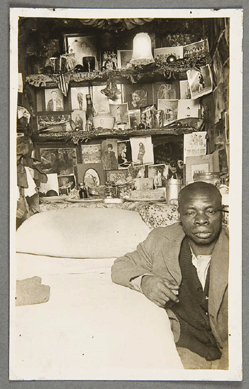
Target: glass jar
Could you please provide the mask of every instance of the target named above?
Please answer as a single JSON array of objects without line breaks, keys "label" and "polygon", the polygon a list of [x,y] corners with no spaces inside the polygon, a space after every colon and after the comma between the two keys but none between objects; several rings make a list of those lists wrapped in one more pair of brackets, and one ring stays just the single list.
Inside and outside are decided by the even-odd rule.
[{"label": "glass jar", "polygon": [[220,184],[220,173],[218,172],[195,172],[193,178],[194,182],[199,181],[210,183],[216,186],[219,186]]}]

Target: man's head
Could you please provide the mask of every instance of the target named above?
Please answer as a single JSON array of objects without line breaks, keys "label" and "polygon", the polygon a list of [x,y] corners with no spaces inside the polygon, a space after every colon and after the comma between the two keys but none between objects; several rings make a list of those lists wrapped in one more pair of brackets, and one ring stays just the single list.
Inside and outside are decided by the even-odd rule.
[{"label": "man's head", "polygon": [[222,223],[221,204],[221,196],[219,190],[214,185],[203,182],[195,182],[184,187],[181,191],[178,198],[180,218],[183,229],[190,241],[197,246],[213,246],[217,239],[221,230]]},{"label": "man's head", "polygon": [[52,98],[54,101],[57,97],[57,91],[53,90],[51,93]]},{"label": "man's head", "polygon": [[112,144],[107,144],[107,148],[108,152],[112,151],[113,147]]}]

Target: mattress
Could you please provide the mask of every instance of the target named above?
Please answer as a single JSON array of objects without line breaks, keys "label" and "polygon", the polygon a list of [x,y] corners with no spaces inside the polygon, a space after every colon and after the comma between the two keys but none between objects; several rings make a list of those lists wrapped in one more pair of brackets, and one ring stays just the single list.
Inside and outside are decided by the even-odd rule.
[{"label": "mattress", "polygon": [[158,307],[140,293],[112,283],[110,275],[114,258],[88,259],[52,258],[45,256],[24,254],[18,253],[16,259],[16,279],[20,280],[35,276],[42,277],[42,283],[50,286],[50,298],[48,302],[40,304],[21,306],[12,306],[11,313],[10,372],[10,379],[17,380],[86,379],[148,379],[151,373],[160,372],[161,379],[167,379],[168,372],[172,369],[182,369],[182,365],[175,346],[169,320],[165,310]]}]

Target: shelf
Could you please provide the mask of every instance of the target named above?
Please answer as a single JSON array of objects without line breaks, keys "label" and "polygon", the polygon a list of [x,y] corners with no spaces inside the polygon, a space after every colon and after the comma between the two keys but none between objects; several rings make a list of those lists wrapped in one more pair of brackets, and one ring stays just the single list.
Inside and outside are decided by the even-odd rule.
[{"label": "shelf", "polygon": [[[123,69],[110,70],[87,72],[79,72],[71,71],[63,74],[64,78],[67,83],[80,83],[96,81],[97,82],[106,81],[108,78],[113,77],[119,82],[123,80],[127,80],[133,84],[145,79],[150,80],[159,76],[167,79],[174,78],[186,78],[186,71],[190,69],[197,68],[210,62],[210,59],[208,55],[202,55],[188,58],[179,59],[172,63],[161,62],[155,59],[155,63],[147,66],[132,67]],[[58,85],[60,74],[33,74],[26,77],[26,82],[35,87],[45,87]]]},{"label": "shelf", "polygon": [[100,139],[104,138],[111,137],[125,138],[135,136],[148,136],[171,135],[178,136],[194,132],[195,131],[201,131],[204,123],[202,119],[191,118],[187,118],[172,123],[162,128],[142,129],[134,130],[130,129],[126,130],[115,129],[111,130],[102,128],[94,129],[91,131],[53,132],[45,131],[47,132],[34,133],[32,136],[32,140],[36,142],[51,141],[58,141],[60,140],[77,144],[80,142],[99,138]]}]

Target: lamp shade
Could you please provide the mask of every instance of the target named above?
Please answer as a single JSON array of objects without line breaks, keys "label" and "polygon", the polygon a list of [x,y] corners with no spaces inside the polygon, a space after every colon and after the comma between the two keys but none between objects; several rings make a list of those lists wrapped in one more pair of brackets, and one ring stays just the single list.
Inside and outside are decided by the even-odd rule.
[{"label": "lamp shade", "polygon": [[138,65],[146,65],[154,62],[154,59],[152,55],[151,45],[151,41],[150,36],[146,33],[139,33],[134,37],[133,42],[133,51],[132,58],[130,62],[131,64]]}]

